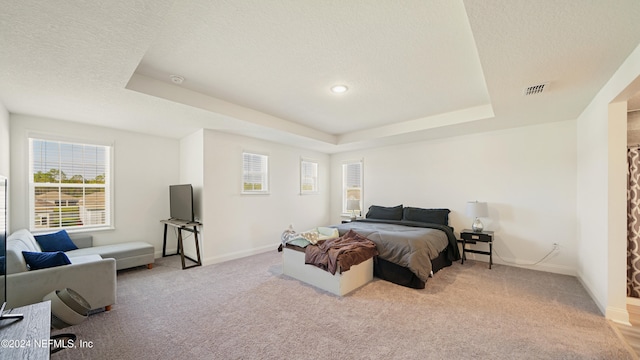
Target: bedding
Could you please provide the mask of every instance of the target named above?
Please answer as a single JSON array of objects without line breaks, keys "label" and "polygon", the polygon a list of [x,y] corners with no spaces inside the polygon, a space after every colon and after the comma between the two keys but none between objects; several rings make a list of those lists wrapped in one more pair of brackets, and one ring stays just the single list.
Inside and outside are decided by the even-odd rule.
[{"label": "bedding", "polygon": [[320,241],[338,238],[339,236],[338,232],[335,228],[325,227],[319,227],[299,233],[295,231],[291,224],[288,229],[285,230],[281,236],[281,244],[278,249],[278,251],[282,251],[283,247],[287,245],[293,245],[302,248],[304,248],[311,244],[315,245]]},{"label": "bedding", "polygon": [[[392,276],[379,276],[380,272],[376,270],[376,276],[399,284],[416,288],[423,288],[429,276],[441,267],[450,265],[452,261],[459,260],[460,256],[455,236],[452,228],[446,225],[435,223],[429,223],[407,220],[372,219],[368,218],[333,226],[343,235],[352,230],[375,243],[379,253],[378,258],[386,263],[407,269],[416,277],[418,281],[411,280],[412,285],[408,285]],[[432,262],[438,258],[439,267],[434,269]],[[379,265],[374,262],[374,269]]]},{"label": "bedding", "polygon": [[310,264],[327,271],[334,275],[340,267],[341,272],[348,271],[351,267],[359,264],[379,254],[375,243],[354,231],[348,231],[342,236],[319,242],[317,246],[307,246],[305,249],[305,264]]}]

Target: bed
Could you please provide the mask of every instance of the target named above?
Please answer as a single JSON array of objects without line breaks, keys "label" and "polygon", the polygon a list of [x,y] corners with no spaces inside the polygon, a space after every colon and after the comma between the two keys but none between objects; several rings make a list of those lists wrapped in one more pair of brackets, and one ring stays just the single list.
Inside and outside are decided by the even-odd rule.
[{"label": "bed", "polygon": [[[372,205],[365,218],[329,227],[321,227],[302,233],[297,233],[290,228],[284,232],[279,250],[283,250],[283,273],[294,278],[341,296],[362,286],[372,280],[373,276],[410,288],[423,289],[429,277],[460,258],[457,241],[452,228],[448,226],[449,209],[427,209],[403,206],[387,207]],[[307,246],[314,246],[317,242],[335,237],[343,237],[353,231],[373,242],[377,251],[377,256],[367,260],[360,266],[343,271],[339,270],[333,274],[308,263],[305,255]]]},{"label": "bed", "polygon": [[374,276],[409,288],[423,289],[429,277],[444,267],[450,266],[452,262],[460,259],[457,241],[452,228],[448,226],[449,209],[429,209],[399,206],[391,207],[385,207],[373,205],[369,209],[366,218],[332,226],[338,229],[340,235],[352,230],[372,241],[376,244],[379,254],[374,260]]}]

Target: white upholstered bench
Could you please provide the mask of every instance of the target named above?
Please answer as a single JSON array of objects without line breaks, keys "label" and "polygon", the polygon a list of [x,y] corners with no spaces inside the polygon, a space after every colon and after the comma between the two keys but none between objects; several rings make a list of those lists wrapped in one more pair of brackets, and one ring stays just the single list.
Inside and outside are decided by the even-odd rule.
[{"label": "white upholstered bench", "polygon": [[339,296],[345,295],[369,282],[373,279],[373,257],[357,265],[352,266],[349,270],[342,273],[339,270],[334,276],[329,272],[312,265],[305,264],[305,253],[285,247],[283,250],[283,274],[304,282]]}]

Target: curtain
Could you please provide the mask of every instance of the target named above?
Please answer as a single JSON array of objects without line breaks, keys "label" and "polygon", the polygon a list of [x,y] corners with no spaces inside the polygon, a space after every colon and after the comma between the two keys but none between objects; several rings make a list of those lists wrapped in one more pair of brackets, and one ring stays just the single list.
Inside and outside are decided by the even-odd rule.
[{"label": "curtain", "polygon": [[640,298],[640,151],[637,146],[633,148],[629,148],[627,156],[628,163],[627,202],[627,277],[627,296],[632,297]]}]

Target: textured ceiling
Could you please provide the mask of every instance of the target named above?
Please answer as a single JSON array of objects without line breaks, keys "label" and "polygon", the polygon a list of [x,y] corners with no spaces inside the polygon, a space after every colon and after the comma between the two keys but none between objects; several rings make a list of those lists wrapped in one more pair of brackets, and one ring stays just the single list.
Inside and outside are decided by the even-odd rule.
[{"label": "textured ceiling", "polygon": [[[10,112],[50,117],[178,138],[204,127],[331,152],[576,118],[640,41],[640,2],[634,0],[610,2],[497,0],[441,1],[406,0],[401,2],[339,1],[184,0],[170,1],[46,2],[27,0],[2,5],[0,25],[0,100]],[[542,95],[522,96],[525,86],[548,83]],[[339,83],[348,85],[349,92],[339,95],[331,94],[329,86]],[[172,73],[184,77],[182,85],[170,81]]]},{"label": "textured ceiling", "polygon": [[[183,87],[331,134],[340,134],[487,104],[489,100],[481,68],[464,8],[461,2],[426,2],[421,0],[405,1],[402,7],[392,2],[381,2],[376,6],[368,6],[366,1],[321,1],[312,3],[297,0],[265,1],[228,1],[209,2],[177,1],[162,30],[143,58],[136,73],[169,82],[168,74],[178,74],[184,77]],[[350,90],[343,95],[334,95],[329,90],[333,84],[346,84]]]}]

